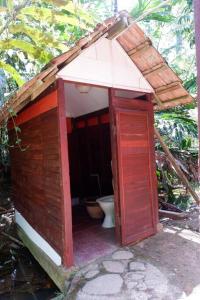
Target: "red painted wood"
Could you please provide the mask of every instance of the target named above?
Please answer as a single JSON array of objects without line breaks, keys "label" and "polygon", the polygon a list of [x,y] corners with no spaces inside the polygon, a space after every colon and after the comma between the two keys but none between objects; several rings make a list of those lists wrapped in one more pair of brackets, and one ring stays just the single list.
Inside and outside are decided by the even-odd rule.
[{"label": "red painted wood", "polygon": [[[27,108],[23,111],[16,117],[15,118],[15,123],[16,125],[20,125],[42,114],[56,107],[57,107],[57,91],[55,90],[50,93],[37,102],[32,104],[31,106]],[[13,121],[11,120],[10,119],[8,126],[9,129],[13,129],[14,127]]]},{"label": "red painted wood", "polygon": [[85,120],[80,120],[76,123],[76,127],[79,128],[83,128],[87,125],[86,124]]},{"label": "red painted wood", "polygon": [[70,184],[69,171],[68,148],[67,132],[66,119],[66,113],[64,93],[64,82],[62,79],[58,79],[58,114],[59,130],[60,140],[61,162],[61,166],[62,182],[61,180],[62,188],[62,194],[63,198],[62,205],[62,215],[63,231],[62,229],[63,237],[63,251],[64,249],[63,258],[63,263],[65,267],[69,267],[73,265],[73,250],[72,227],[72,218],[71,199]]},{"label": "red painted wood", "polygon": [[89,118],[87,121],[87,125],[89,126],[93,126],[98,125],[98,118],[96,117],[91,117],[93,118]]},{"label": "red painted wood", "polygon": [[157,191],[153,142],[154,137],[153,132],[153,108],[151,102],[147,101],[116,98],[111,92],[112,120],[112,126],[114,126],[112,135],[114,140],[114,147],[113,151],[117,160],[115,168],[115,182],[117,181],[118,190],[116,193],[118,198],[117,203],[121,209],[117,209],[117,217],[120,221],[117,220],[117,227],[121,222],[121,240],[123,245],[135,242],[153,234],[156,232],[157,216]]},{"label": "red painted wood", "polygon": [[105,114],[104,114],[100,116],[100,122],[101,124],[105,124],[110,122],[110,118],[109,113]]},{"label": "red painted wood", "polygon": [[73,128],[72,127],[72,119],[67,117],[66,119],[67,133],[72,133]]},{"label": "red painted wood", "polygon": [[[12,190],[12,198],[14,201],[16,209],[20,212],[29,223],[62,257],[63,250],[62,235],[62,217],[61,213],[62,201],[61,187],[60,186],[61,176],[59,143],[58,116],[57,107],[28,121],[20,126],[21,130],[20,137],[22,141],[22,148],[28,147],[26,151],[22,151],[16,146],[10,148],[11,168]],[[14,130],[9,130],[10,145],[15,144],[16,137]]]},{"label": "red painted wood", "polygon": [[121,231],[120,212],[120,205],[119,184],[119,179],[118,181],[119,176],[119,172],[117,154],[117,149],[116,128],[116,121],[115,112],[113,104],[113,98],[114,100],[113,94],[113,90],[109,88],[109,108],[110,124],[111,142],[112,162],[112,168],[113,184],[114,196],[115,206],[114,204],[115,212],[115,231],[116,239],[120,244],[121,242]]}]

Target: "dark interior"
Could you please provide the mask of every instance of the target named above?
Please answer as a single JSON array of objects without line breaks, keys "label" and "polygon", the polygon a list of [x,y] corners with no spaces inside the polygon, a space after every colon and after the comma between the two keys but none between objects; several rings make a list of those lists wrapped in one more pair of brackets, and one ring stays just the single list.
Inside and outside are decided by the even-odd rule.
[{"label": "dark interior", "polygon": [[116,249],[114,228],[106,229],[101,226],[104,215],[102,212],[102,217],[97,219],[91,217],[87,209],[88,201],[93,201],[100,197],[113,194],[112,182],[111,159],[111,148],[110,133],[109,114],[107,109],[105,109],[71,120],[71,133],[68,133],[69,162],[70,170],[70,177],[72,204],[72,215],[74,256],[75,264],[81,265],[98,257],[111,252]]},{"label": "dark interior", "polygon": [[104,110],[76,118],[72,120],[72,132],[68,136],[69,158],[70,168],[70,172],[71,194],[72,198],[77,197],[81,199],[87,197],[98,197],[111,194],[113,193],[112,184],[111,159],[110,127],[109,122],[105,123],[101,122],[101,116],[106,116],[106,111]]}]

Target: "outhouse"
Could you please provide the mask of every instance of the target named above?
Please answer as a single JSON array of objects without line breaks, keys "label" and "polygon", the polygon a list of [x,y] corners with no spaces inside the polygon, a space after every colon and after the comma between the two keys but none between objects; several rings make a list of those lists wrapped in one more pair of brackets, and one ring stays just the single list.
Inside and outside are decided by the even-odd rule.
[{"label": "outhouse", "polygon": [[[93,33],[83,38],[69,51],[55,58],[35,77],[24,85],[1,110],[1,122],[8,117],[10,144],[16,145],[10,151],[13,194],[16,212],[16,220],[20,235],[32,253],[60,288],[62,288],[58,274],[74,265],[82,265],[114,250],[117,246],[135,243],[156,233],[158,220],[158,207],[154,144],[154,110],[164,109],[191,102],[192,98],[183,87],[179,78],[169,67],[165,60],[153,46],[150,40],[136,23],[128,23],[128,18],[120,14],[97,26]],[[85,208],[85,201],[114,194],[114,206],[115,228],[102,228],[102,219],[91,219]],[[15,144],[16,136],[15,126],[19,126],[21,130],[18,134],[21,140],[20,146]],[[10,111],[15,111],[18,116],[10,118]]]}]

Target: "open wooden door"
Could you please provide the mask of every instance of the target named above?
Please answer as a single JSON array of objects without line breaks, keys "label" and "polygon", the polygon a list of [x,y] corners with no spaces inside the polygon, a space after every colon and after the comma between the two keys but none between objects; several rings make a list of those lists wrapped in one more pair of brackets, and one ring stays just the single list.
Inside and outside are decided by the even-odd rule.
[{"label": "open wooden door", "polygon": [[157,186],[155,165],[154,144],[153,115],[153,108],[150,95],[146,95],[146,100],[128,98],[124,98],[117,96],[117,90],[110,90],[110,97],[111,132],[112,148],[113,172],[114,183],[115,199],[116,232],[121,241],[122,245],[133,243],[151,235],[156,233],[157,217],[158,213],[157,194]]}]

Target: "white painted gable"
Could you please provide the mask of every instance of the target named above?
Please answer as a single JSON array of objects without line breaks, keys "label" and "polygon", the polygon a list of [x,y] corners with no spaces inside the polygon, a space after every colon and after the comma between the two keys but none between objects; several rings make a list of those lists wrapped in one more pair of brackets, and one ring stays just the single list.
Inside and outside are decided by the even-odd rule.
[{"label": "white painted gable", "polygon": [[92,84],[101,86],[110,87],[146,92],[153,92],[152,88],[135,65],[116,40],[109,40],[105,38],[101,38],[95,43],[88,48],[87,48],[75,59],[61,70],[58,72],[57,77],[65,80]]}]

